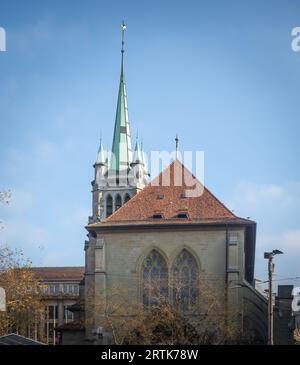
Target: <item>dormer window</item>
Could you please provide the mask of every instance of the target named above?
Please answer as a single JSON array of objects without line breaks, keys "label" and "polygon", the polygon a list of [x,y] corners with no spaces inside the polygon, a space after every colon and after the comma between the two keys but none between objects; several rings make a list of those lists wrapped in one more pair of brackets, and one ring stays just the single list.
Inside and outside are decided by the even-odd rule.
[{"label": "dormer window", "polygon": [[154,219],[163,219],[164,217],[165,216],[161,213],[154,213],[152,217]]},{"label": "dormer window", "polygon": [[164,194],[158,194],[157,197],[157,199],[161,199],[160,200],[164,199]]},{"label": "dormer window", "polygon": [[188,219],[189,217],[187,212],[180,212],[177,214],[177,218],[184,219]]}]

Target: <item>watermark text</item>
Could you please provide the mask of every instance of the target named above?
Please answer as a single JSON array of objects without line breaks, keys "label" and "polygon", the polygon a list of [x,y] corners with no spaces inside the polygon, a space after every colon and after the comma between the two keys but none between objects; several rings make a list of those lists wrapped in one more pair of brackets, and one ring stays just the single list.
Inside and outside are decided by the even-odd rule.
[{"label": "watermark text", "polygon": [[294,52],[299,52],[300,50],[300,27],[294,27],[291,32],[291,35],[295,38],[293,38],[291,43],[291,47]]},{"label": "watermark text", "polygon": [[0,52],[5,52],[6,50],[6,32],[4,28],[2,27],[0,27]]}]

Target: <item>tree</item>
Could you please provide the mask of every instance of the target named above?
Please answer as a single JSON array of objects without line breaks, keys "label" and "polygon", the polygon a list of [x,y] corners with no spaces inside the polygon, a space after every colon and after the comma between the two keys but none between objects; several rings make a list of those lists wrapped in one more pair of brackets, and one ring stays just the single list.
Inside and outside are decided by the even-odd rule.
[{"label": "tree", "polygon": [[[222,344],[239,343],[239,313],[235,310],[229,310],[226,305],[226,293],[223,286],[216,280],[209,280],[201,276],[195,285],[197,295],[187,308],[184,286],[179,282],[168,284],[168,290],[161,290],[161,282],[156,286],[154,282],[148,289],[152,296],[150,306],[145,306],[136,296],[135,290],[132,291],[123,287],[115,287],[105,294],[105,299],[96,304],[92,296],[86,296],[86,301],[95,303],[90,312],[101,313],[101,326],[111,333],[114,344],[143,345],[165,344],[169,345]],[[99,298],[104,297],[99,292]],[[89,316],[85,319],[89,321]]]},{"label": "tree", "polygon": [[[0,287],[4,288],[6,295],[6,312],[0,312],[0,335],[12,332],[17,332],[28,337],[30,327],[37,324],[42,314],[43,309],[42,298],[43,286],[34,275],[31,269],[31,262],[27,259],[25,259],[22,250],[12,249],[8,245],[0,244]],[[0,202],[8,204],[11,196],[10,191],[0,191]]]},{"label": "tree", "polygon": [[22,251],[18,250],[13,250],[3,244],[0,248],[0,287],[4,288],[6,295],[6,312],[0,312],[0,335],[12,332],[17,332],[22,335],[28,336],[31,327],[37,324],[41,317],[43,312],[42,296],[43,288],[42,284],[35,277],[31,267],[31,262],[24,259]]},{"label": "tree", "polygon": [[140,319],[144,317],[143,321],[139,321],[138,325],[133,328],[133,330],[129,331],[124,342],[130,345],[140,345],[147,344],[151,345],[155,344],[172,345],[188,345],[201,343],[201,339],[196,327],[192,323],[191,319],[190,319],[172,306],[167,302],[155,306],[148,311],[145,311],[144,315]]}]

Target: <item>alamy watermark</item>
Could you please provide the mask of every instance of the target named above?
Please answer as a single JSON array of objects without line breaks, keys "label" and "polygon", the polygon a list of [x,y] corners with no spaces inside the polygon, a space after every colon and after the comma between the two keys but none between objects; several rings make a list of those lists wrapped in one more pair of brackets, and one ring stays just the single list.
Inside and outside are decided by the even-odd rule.
[{"label": "alamy watermark", "polygon": [[2,27],[0,27],[0,52],[5,52],[6,50],[6,32],[4,28]]},{"label": "alamy watermark", "polygon": [[[141,161],[133,161],[128,168],[126,164],[123,169],[116,169],[111,167],[116,165],[117,159],[111,151],[103,151],[104,156],[106,156],[106,163],[95,163],[95,182],[100,189],[106,186],[114,187],[117,186],[130,186],[147,185],[149,182],[151,186],[165,186],[184,187],[184,193],[186,198],[191,197],[198,197],[202,195],[204,190],[204,151],[198,151],[194,152],[190,151],[160,151],[151,151],[149,160],[146,153],[142,152]],[[150,183],[149,179],[150,175],[153,179]],[[175,161],[180,161],[180,163],[175,163]],[[194,175],[191,171],[195,171]]]},{"label": "alamy watermark", "polygon": [[291,35],[294,37],[291,43],[291,47],[294,52],[299,52],[300,50],[300,27],[294,27],[291,32]]}]

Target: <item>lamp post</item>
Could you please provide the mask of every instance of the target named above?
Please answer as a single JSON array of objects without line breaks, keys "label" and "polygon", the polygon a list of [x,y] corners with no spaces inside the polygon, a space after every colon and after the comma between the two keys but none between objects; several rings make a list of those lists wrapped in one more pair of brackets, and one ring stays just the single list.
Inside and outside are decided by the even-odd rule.
[{"label": "lamp post", "polygon": [[279,254],[283,254],[283,252],[279,250],[276,249],[271,252],[265,252],[264,254],[264,258],[269,260],[268,261],[268,279],[269,286],[268,291],[269,289],[268,308],[268,345],[272,345],[274,344],[273,337],[273,287],[272,282],[273,278],[274,266],[273,259],[275,255]]}]

